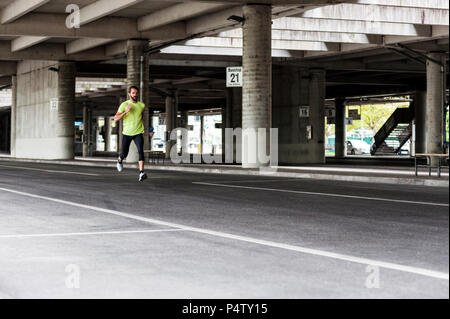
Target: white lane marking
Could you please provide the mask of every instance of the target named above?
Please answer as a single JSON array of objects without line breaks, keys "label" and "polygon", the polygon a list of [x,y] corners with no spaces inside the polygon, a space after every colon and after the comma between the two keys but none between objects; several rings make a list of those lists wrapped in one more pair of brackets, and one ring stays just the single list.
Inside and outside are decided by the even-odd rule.
[{"label": "white lane marking", "polygon": [[214,185],[215,184],[230,183],[255,183],[274,182],[283,182],[298,181],[302,181],[302,178],[288,179],[281,178],[277,179],[270,179],[266,180],[262,179],[256,180],[244,180],[246,179],[240,180],[233,180],[215,181]]},{"label": "white lane marking", "polygon": [[72,174],[78,175],[93,176],[101,176],[98,174],[85,173],[77,172],[65,171],[53,170],[41,169],[25,167],[13,166],[4,165],[0,164],[0,167],[5,167],[18,169],[31,170],[47,172],[52,173]]},{"label": "white lane marking", "polygon": [[299,194],[313,195],[334,197],[338,197],[367,200],[392,202],[414,204],[434,206],[449,207],[449,204],[439,203],[425,202],[402,200],[393,199],[370,197],[348,195],[325,193],[299,191],[280,189],[266,188],[234,185],[218,184],[214,183],[196,182],[191,182],[194,184],[200,185],[221,187],[234,188],[246,189],[268,191],[277,192],[281,192]]},{"label": "white lane marking", "polygon": [[143,217],[117,211],[66,201],[17,191],[3,188],[0,189],[2,191],[29,197],[45,200],[96,211],[153,224],[175,228],[213,236],[241,241],[249,243],[288,250],[308,254],[356,263],[366,265],[377,266],[382,268],[405,272],[449,281],[449,274],[441,272],[414,267],[363,258],[302,247],[242,236],[199,228],[148,218]]},{"label": "white lane marking", "polygon": [[[351,168],[325,167],[303,167],[295,166],[297,167],[285,166],[277,166],[276,169],[298,170],[305,171],[311,171],[334,172],[347,172],[370,173],[381,174],[404,175],[409,175],[414,176],[416,171],[412,170],[405,170],[383,169]],[[445,172],[441,172],[442,176],[447,176],[450,174]],[[428,172],[422,172],[424,171],[418,173],[424,173],[424,175],[428,176]]]},{"label": "white lane marking", "polygon": [[186,231],[183,229],[158,229],[156,230],[147,230],[125,231],[120,231],[98,232],[90,232],[68,233],[61,233],[37,234],[15,235],[0,235],[0,239],[8,239],[13,238],[15,239],[26,238],[53,237],[61,237],[84,236],[108,235],[123,234],[141,234],[148,233],[165,232],[169,232]]}]

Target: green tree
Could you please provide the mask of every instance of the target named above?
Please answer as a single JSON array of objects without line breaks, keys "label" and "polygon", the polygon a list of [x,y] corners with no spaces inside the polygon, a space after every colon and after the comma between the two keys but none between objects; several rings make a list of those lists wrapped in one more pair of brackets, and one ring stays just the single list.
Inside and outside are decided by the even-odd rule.
[{"label": "green tree", "polygon": [[358,110],[361,116],[361,120],[354,120],[352,125],[347,125],[347,132],[362,128],[372,130],[374,136],[394,112],[398,108],[410,107],[408,103],[391,103],[389,104],[384,104],[355,106],[351,106],[347,109],[352,110]]}]

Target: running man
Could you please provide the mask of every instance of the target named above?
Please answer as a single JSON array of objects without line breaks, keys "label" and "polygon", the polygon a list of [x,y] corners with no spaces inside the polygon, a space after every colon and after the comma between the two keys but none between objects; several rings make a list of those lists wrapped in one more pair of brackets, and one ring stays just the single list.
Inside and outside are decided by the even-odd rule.
[{"label": "running man", "polygon": [[145,108],[145,104],[141,102],[138,102],[139,94],[139,89],[133,85],[129,90],[128,94],[130,99],[121,104],[114,118],[115,122],[117,122],[123,119],[123,129],[122,150],[117,163],[117,170],[122,173],[123,167],[123,160],[127,158],[132,140],[136,144],[139,154],[139,180],[140,182],[147,179],[147,175],[144,171],[144,136],[145,130],[143,120],[143,113]]}]

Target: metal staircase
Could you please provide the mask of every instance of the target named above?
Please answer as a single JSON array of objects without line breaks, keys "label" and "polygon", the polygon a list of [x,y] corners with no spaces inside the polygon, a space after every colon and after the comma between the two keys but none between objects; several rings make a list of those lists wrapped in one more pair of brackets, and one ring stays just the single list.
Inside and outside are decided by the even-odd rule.
[{"label": "metal staircase", "polygon": [[415,116],[414,113],[414,103],[411,104],[409,108],[398,108],[385,123],[375,136],[371,151],[371,155],[394,155],[398,153],[403,146],[412,136],[412,122]]}]

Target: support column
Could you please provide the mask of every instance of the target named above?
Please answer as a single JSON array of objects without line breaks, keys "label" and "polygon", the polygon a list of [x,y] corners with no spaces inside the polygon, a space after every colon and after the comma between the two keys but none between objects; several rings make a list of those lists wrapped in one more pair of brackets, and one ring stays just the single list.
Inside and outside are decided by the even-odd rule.
[{"label": "support column", "polygon": [[105,128],[104,126],[105,134],[105,152],[109,152],[111,148],[110,143],[111,145],[111,117],[107,116],[105,116]]},{"label": "support column", "polygon": [[335,135],[335,158],[344,158],[346,155],[346,123],[345,125],[346,111],[345,100],[336,98],[335,103],[336,112]]},{"label": "support column", "polygon": [[16,156],[16,124],[17,108],[16,103],[17,105],[17,76],[13,75],[12,78],[12,88],[11,119],[11,124],[10,145],[10,149],[11,157],[15,158]]},{"label": "support column", "polygon": [[201,115],[200,118],[200,155],[203,156],[204,148],[204,115]]},{"label": "support column", "polygon": [[83,145],[82,156],[85,157],[89,157],[93,155],[92,142],[93,138],[92,137],[93,132],[92,117],[92,111],[90,107],[84,104],[83,109],[83,124],[84,128],[83,133]]},{"label": "support column", "polygon": [[74,139],[75,129],[74,125],[75,119],[75,93],[76,71],[76,66],[74,62],[60,62],[58,65],[58,87],[57,91],[58,101],[58,119],[56,125],[56,137],[64,141],[60,157],[63,159],[74,159]]},{"label": "support column", "polygon": [[[184,135],[182,138],[182,146],[181,144],[182,150],[182,154],[188,154],[189,152],[189,146],[188,133]],[[188,131],[189,129],[188,118],[188,111],[183,111],[181,116],[182,120],[183,123],[184,121],[184,125],[182,127]]]},{"label": "support column", "polygon": [[415,153],[426,153],[426,128],[427,124],[426,111],[426,106],[427,92],[417,90],[415,96],[415,138]]},{"label": "support column", "polygon": [[175,129],[175,123],[176,115],[175,104],[175,100],[173,96],[167,96],[166,99],[166,105],[165,103],[166,109],[166,153],[165,155],[168,160],[172,157],[170,157],[170,152],[172,148],[172,146],[176,145],[176,141],[170,140],[170,136],[171,132]]},{"label": "support column", "polygon": [[232,89],[227,89],[226,92],[226,99],[224,104],[222,107],[222,163],[225,163],[226,147],[226,129],[228,128],[232,128],[232,123],[231,125],[232,119]]},{"label": "support column", "polygon": [[310,74],[309,102],[310,108],[310,124],[312,127],[313,133],[312,140],[309,141],[310,155],[309,162],[316,163],[325,163],[325,70],[321,69],[311,69]]},{"label": "support column", "polygon": [[[123,132],[123,122],[122,120],[116,123],[116,124],[118,127],[118,134],[117,140],[118,138],[118,153],[119,155],[122,151]],[[119,100],[119,104],[117,105],[121,105],[127,99],[124,97],[120,97]]]},{"label": "support column", "polygon": [[[243,127],[242,159],[242,167],[247,168],[258,168],[269,165],[260,161],[258,153],[267,154],[267,145],[270,140],[266,137],[266,145],[262,145],[258,146],[257,134],[259,128],[269,130],[271,126],[272,88],[272,56],[271,52],[272,28],[271,24],[272,20],[272,11],[270,5],[248,4],[243,7],[243,10],[245,22],[243,28],[243,67],[244,71],[243,78],[242,129]],[[263,146],[263,150],[258,149]]]},{"label": "support column", "polygon": [[[133,86],[140,88],[140,99],[146,106],[143,116],[144,126],[145,130],[144,137],[144,150],[150,150],[149,141],[149,137],[148,133],[149,121],[149,65],[148,56],[144,55],[144,51],[148,43],[148,40],[129,40],[127,43],[127,94],[130,87]],[[127,163],[136,163],[139,159],[137,149],[134,143],[131,143],[130,151],[127,159]],[[146,155],[146,161],[148,161],[148,155]]]},{"label": "support column", "polygon": [[[443,152],[443,121],[444,115],[443,111],[444,91],[444,85],[442,81],[442,68],[445,73],[445,67],[442,67],[435,63],[428,60],[427,63],[427,85],[426,108],[425,116],[426,120],[426,153],[435,153],[439,154]],[[439,61],[443,64],[445,64],[444,54],[439,53],[428,53],[429,58]],[[436,165],[438,160],[439,159],[433,159],[432,165]]]}]

